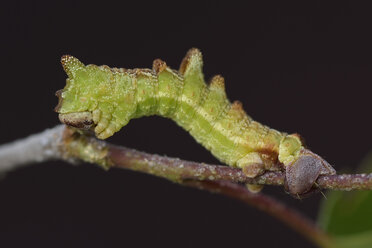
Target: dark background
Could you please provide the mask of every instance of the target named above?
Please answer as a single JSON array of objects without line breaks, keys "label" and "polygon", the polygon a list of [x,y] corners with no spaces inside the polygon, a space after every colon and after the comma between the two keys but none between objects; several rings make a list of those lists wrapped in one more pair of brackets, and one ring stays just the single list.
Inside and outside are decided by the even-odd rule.
[{"label": "dark background", "polygon": [[[153,58],[161,58],[174,68],[178,68],[180,61],[190,47],[199,47],[203,53],[205,63],[204,70],[207,79],[216,74],[222,74],[226,80],[227,93],[230,99],[242,101],[246,110],[253,118],[278,130],[303,134],[310,148],[324,157],[339,170],[353,170],[370,149],[372,137],[370,106],[372,73],[371,54],[371,30],[372,20],[369,7],[355,4],[314,2],[310,4],[266,2],[255,4],[236,4],[231,1],[215,2],[172,2],[154,1],[150,3],[131,1],[110,2],[102,0],[99,4],[68,1],[62,3],[25,1],[8,1],[1,4],[1,89],[0,93],[1,125],[0,143],[5,143],[43,130],[59,123],[53,109],[57,102],[54,92],[64,86],[66,76],[59,63],[62,54],[72,54],[84,62],[120,67],[151,67]],[[107,172],[88,164],[74,166],[61,162],[49,162],[29,166],[7,174],[0,182],[0,247],[115,247],[235,247],[239,246],[282,247],[314,247],[310,242],[275,219],[257,210],[225,197],[178,186],[161,179],[134,172],[114,169]],[[217,163],[210,153],[200,146],[184,131],[171,121],[157,117],[134,120],[109,141],[152,153],[164,154],[189,160]],[[264,192],[275,196],[312,218],[316,218],[321,195],[298,201],[285,194],[281,188],[265,187]]]}]

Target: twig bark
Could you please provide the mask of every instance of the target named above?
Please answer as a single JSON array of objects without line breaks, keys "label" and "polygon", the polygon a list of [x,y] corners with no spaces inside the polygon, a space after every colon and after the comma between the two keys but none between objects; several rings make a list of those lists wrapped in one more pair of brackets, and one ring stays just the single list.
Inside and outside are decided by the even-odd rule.
[{"label": "twig bark", "polygon": [[[106,169],[113,167],[129,169],[146,173],[166,178],[173,181],[180,181],[188,179],[216,181],[223,180],[238,183],[243,183],[269,185],[275,185],[279,186],[284,184],[285,176],[283,172],[267,172],[262,175],[252,179],[245,176],[240,169],[230,167],[221,165],[213,165],[189,161],[146,153],[123,147],[116,146],[103,141],[98,140],[93,137],[86,134],[79,134],[75,129],[67,128],[63,125],[59,125],[51,129],[45,131],[11,143],[0,146],[0,172],[4,172],[8,170],[16,168],[22,165],[37,162],[41,162],[54,159],[60,159],[72,162],[81,160],[99,165]],[[317,181],[318,187],[322,189],[345,190],[372,190],[372,174],[346,174],[342,175],[320,176]]]}]

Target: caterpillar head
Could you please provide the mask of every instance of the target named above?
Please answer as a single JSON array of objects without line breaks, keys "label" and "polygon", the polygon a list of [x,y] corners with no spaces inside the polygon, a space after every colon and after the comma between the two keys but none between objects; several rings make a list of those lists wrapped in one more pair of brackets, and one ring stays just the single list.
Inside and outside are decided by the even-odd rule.
[{"label": "caterpillar head", "polygon": [[86,66],[75,57],[69,55],[65,55],[61,57],[61,62],[64,69],[68,76],[65,88],[56,92],[56,96],[60,99],[58,104],[55,108],[55,111],[59,113],[59,118],[61,122],[74,127],[88,129],[94,124],[92,114],[97,104],[96,95],[94,88],[100,83],[89,72],[89,67]]},{"label": "caterpillar head", "polygon": [[300,197],[308,194],[312,192],[318,189],[313,187],[316,181],[320,175],[332,175],[336,174],[335,169],[326,161],[322,158],[316,154],[307,149],[302,149],[297,159],[292,162],[286,169],[286,178],[285,187],[288,192],[294,196]]},{"label": "caterpillar head", "polygon": [[311,151],[305,148],[301,139],[296,133],[292,135],[289,135],[281,142],[279,150],[279,160],[285,165],[286,171],[286,178],[285,187],[288,192],[292,195],[299,198],[308,194],[314,191],[313,186],[320,175],[331,175],[336,174],[335,170],[329,163],[319,156]]}]

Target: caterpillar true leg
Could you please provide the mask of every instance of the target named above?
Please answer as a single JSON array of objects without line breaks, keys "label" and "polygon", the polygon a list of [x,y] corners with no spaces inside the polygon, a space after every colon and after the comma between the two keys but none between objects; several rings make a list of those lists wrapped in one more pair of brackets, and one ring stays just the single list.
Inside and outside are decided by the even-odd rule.
[{"label": "caterpillar true leg", "polygon": [[98,109],[97,109],[93,111],[92,114],[92,118],[94,123],[97,124],[98,124],[99,121],[101,117],[102,112]]},{"label": "caterpillar true leg", "polygon": [[103,139],[108,137],[110,136],[102,135],[101,134],[108,126],[110,122],[111,116],[105,115],[103,116],[102,116],[95,129],[95,133],[97,134],[97,137]]},{"label": "caterpillar true leg", "polygon": [[107,118],[103,117],[102,117],[97,125],[95,129],[95,133],[98,134],[99,134],[108,126],[109,122],[109,120]]},{"label": "caterpillar true leg", "polygon": [[98,138],[103,139],[107,138],[111,136],[121,128],[119,127],[118,126],[115,122],[116,121],[111,121],[104,130],[104,131],[101,132],[98,136]]}]

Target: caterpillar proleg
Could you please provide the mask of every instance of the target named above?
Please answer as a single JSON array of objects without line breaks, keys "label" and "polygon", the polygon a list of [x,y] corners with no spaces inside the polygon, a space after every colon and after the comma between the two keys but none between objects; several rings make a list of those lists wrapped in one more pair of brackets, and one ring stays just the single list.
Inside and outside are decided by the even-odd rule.
[{"label": "caterpillar proleg", "polygon": [[241,168],[248,177],[255,177],[267,171],[286,170],[286,181],[287,189],[291,194],[300,195],[310,191],[319,175],[335,174],[335,170],[324,159],[306,149],[298,134],[289,134],[272,129],[255,121],[245,113],[240,102],[231,103],[226,96],[224,78],[220,76],[214,76],[209,84],[205,84],[202,68],[203,64],[201,52],[194,48],[189,50],[178,71],[173,70],[162,61],[158,59],[154,61],[152,69],[125,69],[111,68],[107,66],[85,65],[73,56],[65,55],[61,60],[64,69],[68,76],[65,88],[57,92],[59,103],[55,110],[59,113],[61,122],[74,127],[94,130],[97,137],[101,139],[108,138],[123,127],[132,119],[144,116],[157,115],[171,119],[191,134],[196,140],[213,154],[216,158],[230,166]]}]

